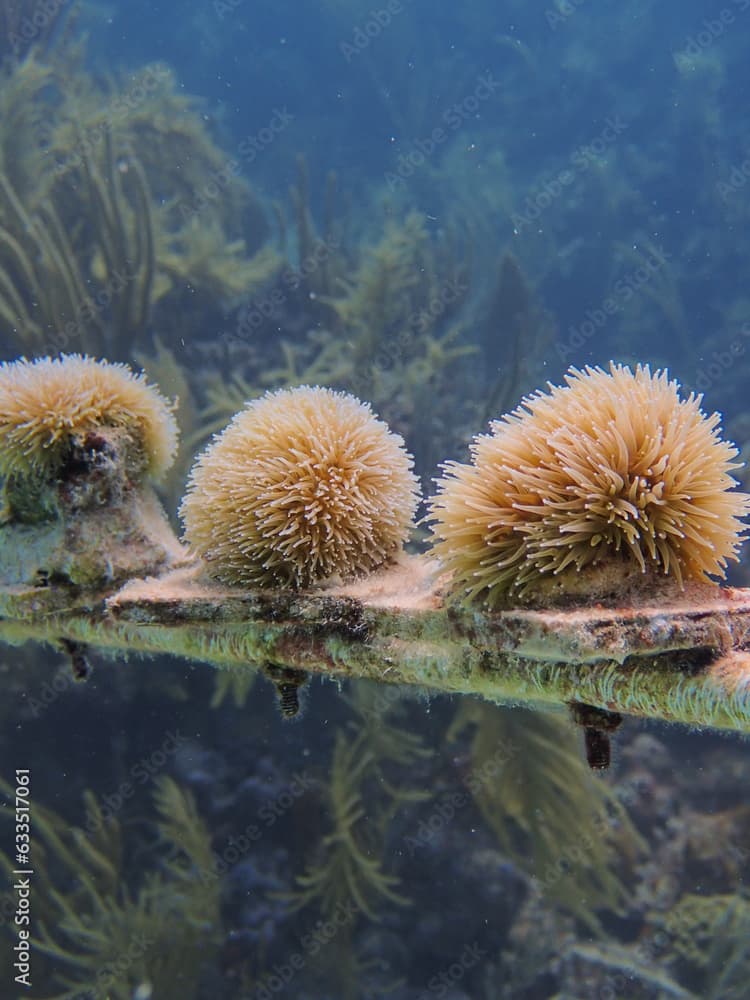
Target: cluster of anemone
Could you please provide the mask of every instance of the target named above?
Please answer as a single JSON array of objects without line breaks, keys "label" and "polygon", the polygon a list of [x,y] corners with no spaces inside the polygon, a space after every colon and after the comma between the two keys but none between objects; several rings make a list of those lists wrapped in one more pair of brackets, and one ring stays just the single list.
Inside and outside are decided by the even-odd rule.
[{"label": "cluster of anemone", "polygon": [[151,484],[171,465],[178,440],[172,405],[141,375],[124,366],[77,355],[54,357],[0,364],[0,575],[5,583],[18,584],[59,583],[99,591],[137,575],[151,575],[178,563],[185,556],[172,533]]},{"label": "cluster of anemone", "polygon": [[[729,561],[738,558],[750,498],[736,490],[737,448],[720,438],[718,414],[704,414],[699,396],[680,397],[678,384],[664,372],[613,364],[609,368],[570,369],[564,384],[532,395],[471,442],[471,464],[447,463],[430,506],[435,552],[450,575],[455,593],[495,607],[536,595],[594,593],[604,567],[614,588],[629,575],[666,576],[682,586],[684,581],[723,578]],[[409,537],[419,497],[412,459],[401,440],[356,397],[324,388],[304,386],[270,393],[249,403],[195,461],[181,510],[186,538],[213,577],[229,585],[310,587],[322,581],[346,580],[368,574],[397,556]],[[130,468],[156,476],[170,464],[178,438],[171,405],[129,368],[75,355],[0,365],[0,473],[6,477],[55,476],[74,448],[99,432],[112,431],[124,446]],[[558,581],[556,592],[544,588],[550,580]]]},{"label": "cluster of anemone", "polygon": [[603,565],[666,574],[682,586],[683,580],[724,577],[728,560],[735,559],[744,536],[741,519],[748,513],[748,496],[734,490],[737,448],[719,438],[719,414],[704,415],[697,395],[680,398],[678,384],[661,371],[611,364],[609,373],[599,368],[570,369],[563,385],[528,396],[516,410],[493,423],[489,434],[476,437],[471,446],[472,464],[447,463],[432,506],[437,552],[465,594],[495,605],[541,588],[548,577],[577,578]]},{"label": "cluster of anemone", "polygon": [[403,440],[373,415],[369,407],[350,395],[322,388],[304,386],[271,393],[248,404],[198,459],[192,471],[181,512],[188,541],[205,560],[212,575],[223,582],[248,586],[282,584],[304,587],[329,578],[349,579],[372,571],[398,553],[408,535],[418,500],[417,484]]},{"label": "cluster of anemone", "polygon": [[89,436],[108,431],[116,432],[122,439],[132,470],[157,478],[172,464],[177,442],[177,429],[171,405],[146,379],[125,366],[78,355],[64,356],[7,362],[0,365],[0,474],[6,476],[55,475],[69,457],[72,448],[83,446]]}]

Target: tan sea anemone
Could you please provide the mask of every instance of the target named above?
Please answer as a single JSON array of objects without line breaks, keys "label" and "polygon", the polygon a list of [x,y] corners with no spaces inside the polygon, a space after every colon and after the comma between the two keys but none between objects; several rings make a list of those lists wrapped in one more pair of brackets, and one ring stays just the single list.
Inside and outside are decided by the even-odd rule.
[{"label": "tan sea anemone", "polygon": [[490,434],[478,436],[471,445],[473,464],[448,463],[431,506],[437,539],[435,547],[458,587],[492,605],[543,591],[550,578],[557,578],[557,593],[585,591],[586,581],[611,566],[608,587],[632,573],[666,573],[682,586],[684,580],[724,576],[728,560],[735,559],[744,536],[741,520],[750,510],[750,496],[734,491],[737,448],[719,438],[720,414],[704,415],[699,395],[680,399],[677,381],[670,381],[666,371],[651,372],[648,366],[629,367],[612,363],[608,373],[599,368],[570,369],[563,385],[526,397],[519,408],[492,424]]},{"label": "tan sea anemone", "polygon": [[125,443],[130,468],[157,477],[171,465],[177,444],[177,430],[170,403],[140,374],[135,374],[126,366],[73,354],[30,361],[24,359],[0,364],[0,474],[19,476],[31,474],[54,475],[75,446],[85,446],[86,437],[109,428],[118,432]]},{"label": "tan sea anemone", "polygon": [[192,471],[181,511],[187,540],[206,560],[212,575],[226,583],[246,586],[288,584],[302,588],[335,575],[345,580],[369,572],[397,553],[408,535],[419,496],[410,458],[401,439],[373,415],[369,407],[350,395],[323,388],[304,386],[270,393],[248,404],[198,459]]}]

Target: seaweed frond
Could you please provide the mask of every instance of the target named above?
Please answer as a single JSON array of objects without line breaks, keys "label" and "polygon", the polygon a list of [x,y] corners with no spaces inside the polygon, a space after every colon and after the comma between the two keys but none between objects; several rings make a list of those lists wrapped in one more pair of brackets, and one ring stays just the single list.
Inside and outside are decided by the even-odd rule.
[{"label": "seaweed frond", "polygon": [[385,872],[376,840],[368,823],[360,786],[363,776],[373,763],[371,755],[363,751],[357,741],[350,744],[339,731],[334,750],[328,794],[332,830],[322,838],[318,846],[317,857],[296,880],[296,889],[286,897],[294,910],[316,903],[324,915],[329,916],[352,900],[359,911],[374,921],[378,920],[376,906],[378,902],[389,901],[398,905],[406,905],[409,901],[395,890],[400,879]]},{"label": "seaweed frond", "polygon": [[473,779],[470,790],[505,854],[536,880],[543,892],[597,933],[601,930],[596,910],[606,909],[620,913],[628,901],[628,888],[616,867],[614,845],[632,858],[646,847],[614,792],[590,773],[581,754],[577,735],[566,718],[518,708],[506,709],[477,701],[467,701],[460,707],[447,735],[452,740],[469,725],[476,726],[471,747]]},{"label": "seaweed frond", "polygon": [[[193,797],[169,778],[158,778],[154,798],[158,817],[156,825],[163,856],[130,884],[124,867],[121,822],[106,813],[93,793],[85,793],[86,829],[71,827],[67,821],[37,802],[34,809],[36,914],[39,930],[33,944],[35,951],[49,960],[49,972],[59,991],[49,1000],[76,1000],[84,995],[95,1000],[132,1000],[138,989],[148,987],[163,1000],[189,1000],[197,994],[202,966],[210,962],[218,949],[220,924],[220,879],[199,877],[213,869],[210,834],[197,811]],[[12,869],[10,859],[0,854],[0,868]],[[9,795],[13,790],[0,778],[0,792]]]}]

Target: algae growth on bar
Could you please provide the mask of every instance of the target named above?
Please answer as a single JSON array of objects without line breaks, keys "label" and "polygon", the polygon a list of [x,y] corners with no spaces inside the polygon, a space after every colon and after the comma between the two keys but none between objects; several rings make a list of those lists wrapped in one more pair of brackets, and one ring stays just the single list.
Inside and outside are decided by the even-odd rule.
[{"label": "algae growth on bar", "polygon": [[430,508],[438,526],[436,552],[413,556],[403,550],[417,502],[415,479],[402,441],[355,398],[315,387],[271,394],[249,405],[197,460],[182,509],[192,550],[175,537],[152,485],[168,465],[177,439],[170,405],[149,385],[123,367],[74,356],[4,364],[0,370],[0,469],[4,477],[4,513],[0,533],[0,639],[48,641],[78,653],[89,646],[124,651],[167,652],[237,670],[262,669],[289,693],[308,673],[364,678],[479,696],[495,702],[567,705],[743,731],[750,730],[750,593],[718,586],[728,560],[737,558],[749,498],[733,489],[736,449],[718,436],[718,416],[705,417],[694,395],[683,401],[665,373],[619,366],[570,372],[566,386],[536,394],[474,442],[472,466],[449,465]]}]

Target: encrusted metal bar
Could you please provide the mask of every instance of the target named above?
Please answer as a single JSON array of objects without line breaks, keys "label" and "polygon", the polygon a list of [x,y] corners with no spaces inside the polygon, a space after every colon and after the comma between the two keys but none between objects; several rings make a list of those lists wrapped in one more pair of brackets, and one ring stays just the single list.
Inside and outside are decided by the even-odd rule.
[{"label": "encrusted metal bar", "polygon": [[354,584],[304,593],[278,590],[242,591],[220,588],[207,581],[199,564],[175,569],[155,578],[132,580],[110,595],[85,595],[60,587],[0,587],[0,638],[14,643],[31,639],[58,643],[63,639],[109,649],[169,653],[231,669],[278,668],[420,686],[435,691],[477,695],[495,702],[590,706],[615,713],[750,732],[750,591],[697,585],[662,601],[617,607],[594,606],[565,609],[518,609],[489,613],[443,601],[439,565],[426,557],[404,556],[399,564]]}]

